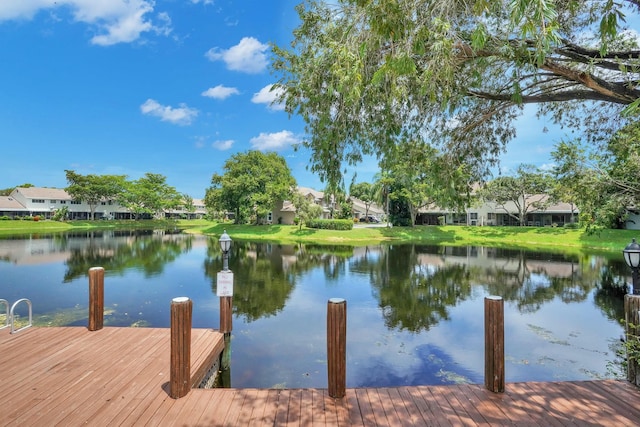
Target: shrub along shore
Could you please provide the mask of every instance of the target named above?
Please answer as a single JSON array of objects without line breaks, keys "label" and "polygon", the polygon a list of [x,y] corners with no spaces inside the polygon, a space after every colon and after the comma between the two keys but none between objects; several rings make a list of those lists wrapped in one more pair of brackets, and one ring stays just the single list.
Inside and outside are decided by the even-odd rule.
[{"label": "shrub along shore", "polygon": [[552,227],[444,226],[388,227],[378,225],[374,227],[356,227],[351,230],[322,230],[283,225],[236,225],[229,223],[217,223],[204,220],[146,220],[144,221],[70,221],[66,222],[46,221],[0,221],[0,236],[32,235],[74,231],[140,229],[183,229],[187,232],[218,236],[226,229],[232,239],[271,242],[286,244],[305,243],[360,246],[383,243],[415,243],[448,246],[485,246],[568,252],[587,250],[619,253],[633,238],[640,237],[640,230],[603,230],[588,232],[583,229],[556,228]]}]

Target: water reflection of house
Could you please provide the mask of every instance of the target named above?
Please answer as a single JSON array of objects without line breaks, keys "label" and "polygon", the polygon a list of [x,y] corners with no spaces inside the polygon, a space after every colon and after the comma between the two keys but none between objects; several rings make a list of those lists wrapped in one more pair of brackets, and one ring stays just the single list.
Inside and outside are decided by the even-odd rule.
[{"label": "water reflection of house", "polygon": [[[101,258],[110,258],[116,256],[118,247],[131,245],[137,239],[135,231],[118,232],[110,230],[104,231],[88,231],[84,233],[68,233],[57,237],[47,237],[37,238],[29,237],[22,239],[2,239],[0,246],[0,259],[19,265],[34,265],[65,262],[69,259],[73,253],[86,253],[90,250],[95,255]],[[191,248],[207,246],[207,240],[202,236],[171,234],[164,234],[162,230],[155,230],[154,235],[162,234],[161,239],[165,241],[172,241],[189,239]]]},{"label": "water reflection of house", "polygon": [[[495,248],[483,247],[443,247],[440,254],[422,253],[417,254],[417,259],[419,264],[443,267],[447,265],[462,265],[487,270],[497,270],[514,274],[522,273],[523,269],[531,273],[542,274],[551,278],[569,278],[574,276],[579,265],[578,261],[559,259],[546,259],[542,260],[527,258],[527,254],[511,250],[499,250]],[[503,257],[498,251],[505,252]]]}]

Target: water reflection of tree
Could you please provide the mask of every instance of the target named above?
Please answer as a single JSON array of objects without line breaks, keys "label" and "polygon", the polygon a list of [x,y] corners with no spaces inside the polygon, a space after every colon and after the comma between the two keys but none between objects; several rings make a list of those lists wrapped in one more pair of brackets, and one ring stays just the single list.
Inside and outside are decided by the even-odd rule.
[{"label": "water reflection of tree", "polygon": [[166,264],[175,260],[181,253],[189,251],[192,246],[193,236],[155,232],[130,231],[125,233],[119,232],[117,236],[100,233],[93,233],[84,237],[84,244],[80,246],[73,246],[73,236],[61,239],[57,242],[70,253],[69,257],[66,262],[67,270],[64,277],[64,282],[69,282],[79,277],[86,276],[89,268],[100,266],[104,268],[107,275],[122,275],[127,269],[137,269],[143,272],[146,277],[151,277],[162,273]]},{"label": "water reflection of tree", "polygon": [[421,263],[418,259],[418,253],[415,245],[396,245],[383,248],[378,258],[363,257],[353,262],[352,269],[369,272],[374,293],[379,302],[387,327],[405,329],[414,332],[427,330],[442,320],[450,318],[448,308],[454,306],[469,296],[471,291],[470,278],[467,268],[462,265],[438,265]]},{"label": "water reflection of tree", "polygon": [[[235,315],[243,316],[248,323],[263,317],[273,316],[282,310],[294,287],[295,283],[294,277],[286,272],[283,267],[281,246],[276,245],[257,243],[247,243],[233,242],[229,259],[229,267],[234,274],[233,311]],[[207,250],[207,257],[204,262],[205,274],[211,278],[212,291],[216,292],[216,281],[217,273],[222,269],[222,255],[217,240],[209,239]],[[280,262],[276,261],[279,256]]]},{"label": "water reflection of tree", "polygon": [[621,322],[625,315],[624,308],[624,296],[628,291],[628,287],[624,273],[628,268],[623,262],[617,263],[609,262],[608,267],[601,270],[599,284],[594,296],[595,303],[608,318],[613,321]]},{"label": "water reflection of tree", "polygon": [[[325,274],[325,281],[337,281],[345,272],[347,259],[354,253],[352,248],[332,246],[298,245],[285,245],[265,243],[253,243],[236,241],[232,245],[229,261],[229,267],[234,273],[233,313],[238,316],[243,316],[248,323],[262,318],[275,315],[283,309],[300,276],[305,272],[321,267]],[[216,277],[222,266],[222,255],[217,240],[211,238],[208,242],[207,258],[204,263],[205,273],[211,280],[212,291],[216,292]]]}]

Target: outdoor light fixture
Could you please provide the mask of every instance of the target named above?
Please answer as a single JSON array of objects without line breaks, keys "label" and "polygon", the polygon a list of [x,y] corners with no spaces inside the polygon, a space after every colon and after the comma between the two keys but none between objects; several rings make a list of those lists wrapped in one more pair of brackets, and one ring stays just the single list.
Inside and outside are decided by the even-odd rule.
[{"label": "outdoor light fixture", "polygon": [[[228,256],[231,245],[232,240],[227,233],[225,229],[219,239],[220,247],[223,253],[223,270],[228,272]],[[640,245],[639,248],[640,251]]]},{"label": "outdoor light fixture", "polygon": [[627,265],[632,269],[632,275],[633,295],[640,295],[640,282],[639,278],[640,256],[640,245],[636,243],[636,239],[634,238],[631,243],[627,245],[623,251],[624,258]]}]

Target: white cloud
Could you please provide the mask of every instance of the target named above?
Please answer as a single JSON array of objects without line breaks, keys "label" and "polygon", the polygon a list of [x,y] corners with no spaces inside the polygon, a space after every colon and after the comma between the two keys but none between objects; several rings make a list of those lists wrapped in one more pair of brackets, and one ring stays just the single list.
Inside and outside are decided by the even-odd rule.
[{"label": "white cloud", "polygon": [[104,46],[135,41],[140,38],[142,33],[153,31],[158,34],[166,35],[171,32],[170,19],[166,13],[157,14],[160,25],[155,25],[147,16],[154,11],[155,2],[151,0],[24,0],[14,1],[0,1],[0,20],[31,19],[42,10],[68,7],[71,11],[74,21],[84,23],[92,26],[97,34],[91,39],[91,43]]},{"label": "white cloud", "polygon": [[192,3],[195,4],[201,3],[206,5],[207,4],[214,4],[214,0],[191,0]]},{"label": "white cloud", "polygon": [[185,104],[181,104],[177,109],[169,106],[164,106],[152,99],[149,99],[140,106],[141,112],[146,115],[150,115],[155,117],[159,117],[162,121],[167,121],[174,124],[183,125],[189,125],[195,118],[198,114],[198,110],[187,107]]},{"label": "white cloud", "polygon": [[231,148],[235,142],[234,140],[218,140],[214,142],[213,142],[212,146],[217,149],[221,151],[225,151]]},{"label": "white cloud", "polygon": [[269,109],[276,111],[283,111],[285,107],[284,103],[279,103],[275,102],[278,97],[283,91],[280,89],[272,90],[273,85],[269,84],[261,89],[260,91],[254,94],[251,101],[257,104],[266,104]]},{"label": "white cloud", "polygon": [[235,88],[231,87],[226,87],[222,85],[219,85],[208,89],[200,94],[203,96],[223,100],[232,95],[238,95],[239,91]]},{"label": "white cloud", "polygon": [[283,149],[301,142],[292,132],[285,130],[274,133],[260,133],[258,137],[251,138],[250,142],[252,146],[252,148],[263,151],[268,150],[276,150]]},{"label": "white cloud", "polygon": [[215,47],[209,50],[205,55],[209,60],[213,61],[222,60],[226,65],[228,69],[252,74],[259,73],[266,69],[268,62],[265,52],[269,45],[261,43],[256,39],[252,37],[244,37],[238,44],[226,50]]}]

